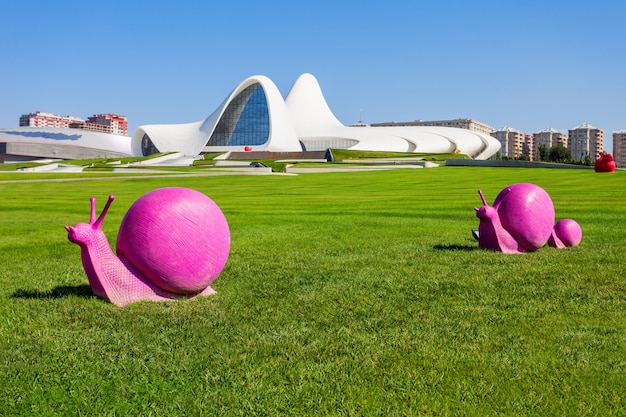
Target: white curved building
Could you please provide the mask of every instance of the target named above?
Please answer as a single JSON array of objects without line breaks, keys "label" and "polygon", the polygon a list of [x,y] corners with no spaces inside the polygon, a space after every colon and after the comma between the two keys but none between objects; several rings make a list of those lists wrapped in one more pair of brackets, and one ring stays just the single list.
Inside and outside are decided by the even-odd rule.
[{"label": "white curved building", "polygon": [[148,155],[158,152],[181,152],[190,156],[202,153],[238,150],[285,152],[308,150],[323,150],[329,148],[362,150],[430,153],[456,152],[465,154],[475,159],[486,159],[498,152],[500,144],[495,138],[483,133],[455,128],[422,126],[398,127],[344,126],[332,113],[314,76],[310,74],[303,74],[297,79],[284,101],[276,86],[269,78],[260,75],[251,77],[243,81],[207,119],[193,123],[174,125],[144,125],[136,129],[132,136],[132,151],[134,155]]},{"label": "white curved building", "polygon": [[487,159],[499,151],[501,142],[487,134],[453,127],[408,126],[344,126],[332,113],[314,76],[310,74],[303,74],[296,80],[285,100],[271,79],[261,75],[249,77],[237,86],[212,114],[203,120],[184,124],[143,125],[137,128],[130,137],[72,129],[32,128],[24,127],[0,130],[0,162],[10,156],[15,159],[30,157],[72,159],[130,156],[146,156],[156,153],[177,152],[193,157],[203,153],[234,151],[250,151],[292,152],[325,150],[329,148],[362,150],[426,153],[463,153],[475,159]]},{"label": "white curved building", "polygon": [[286,151],[302,151],[284,101],[278,89],[270,79],[264,76],[253,76],[240,83],[211,115],[204,120],[193,123],[174,125],[146,125],[138,127],[133,133],[131,143],[133,154],[146,156],[158,152],[181,152],[186,155],[193,156],[205,152],[243,150],[247,145],[257,150]]},{"label": "white curved building", "polygon": [[80,159],[103,158],[116,158],[132,156],[130,137],[106,133],[70,128],[12,127],[14,128],[0,128],[0,163],[52,158],[53,159]]}]

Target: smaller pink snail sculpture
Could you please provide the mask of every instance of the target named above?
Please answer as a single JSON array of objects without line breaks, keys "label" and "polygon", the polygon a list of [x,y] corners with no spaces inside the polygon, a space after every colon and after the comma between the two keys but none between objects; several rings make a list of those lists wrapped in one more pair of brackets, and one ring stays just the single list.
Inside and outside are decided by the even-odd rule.
[{"label": "smaller pink snail sculpture", "polygon": [[200,192],[187,188],[169,187],[154,190],[140,197],[130,208],[122,220],[116,242],[116,254],[114,254],[102,229],[103,220],[115,197],[111,194],[100,216],[96,219],[95,197],[90,198],[91,210],[89,223],[79,223],[74,226],[66,226],[69,241],[80,245],[83,266],[94,294],[121,307],[134,302],[146,300],[159,301],[210,295],[216,292],[209,286],[219,275],[226,263],[230,249],[230,233],[226,219],[217,204]]},{"label": "smaller pink snail sculpture", "polygon": [[504,188],[495,199],[493,206],[488,205],[481,190],[478,191],[483,203],[481,207],[476,209],[476,215],[480,220],[477,236],[480,248],[503,252],[509,254],[514,254],[537,250],[547,244],[552,247],[561,248],[577,246],[582,238],[582,231],[580,225],[572,219],[563,219],[554,224],[555,218],[555,210],[551,199],[547,192],[537,185],[528,183],[517,183]]}]

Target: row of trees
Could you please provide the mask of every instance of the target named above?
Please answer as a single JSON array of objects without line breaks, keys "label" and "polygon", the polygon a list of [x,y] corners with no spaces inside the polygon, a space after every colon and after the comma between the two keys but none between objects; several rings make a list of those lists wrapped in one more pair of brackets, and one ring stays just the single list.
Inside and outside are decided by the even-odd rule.
[{"label": "row of trees", "polygon": [[[535,160],[548,162],[572,164],[589,166],[593,166],[594,162],[588,154],[583,160],[572,160],[571,150],[561,144],[558,144],[548,149],[545,144],[541,144],[538,149],[538,152]],[[503,156],[499,153],[498,153],[496,158],[503,160],[509,160],[509,159],[530,161],[530,157],[524,154],[514,158]]]}]

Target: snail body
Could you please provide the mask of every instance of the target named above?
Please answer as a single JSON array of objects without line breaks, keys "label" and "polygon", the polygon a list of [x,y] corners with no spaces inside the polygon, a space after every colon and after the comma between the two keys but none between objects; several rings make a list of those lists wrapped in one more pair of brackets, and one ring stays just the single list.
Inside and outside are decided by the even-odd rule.
[{"label": "snail body", "polygon": [[142,196],[131,206],[121,223],[116,242],[116,255],[112,250],[102,229],[103,220],[115,197],[111,194],[100,216],[96,220],[95,197],[90,198],[91,208],[90,222],[65,227],[70,241],[80,246],[82,262],[94,295],[106,299],[119,306],[142,300],[159,301],[209,295],[216,292],[210,286],[226,264],[230,248],[230,234],[227,222],[219,207],[208,197],[195,190],[179,187],[170,187],[154,190]]},{"label": "snail body", "polygon": [[476,209],[476,215],[480,220],[478,232],[479,247],[507,253],[520,253],[537,250],[547,244],[551,246],[560,248],[578,245],[582,238],[582,231],[577,222],[571,219],[562,219],[555,225],[555,213],[554,206],[550,197],[542,188],[534,184],[526,183],[517,183],[504,188],[495,199],[492,207],[488,205],[481,190],[478,191],[483,203],[481,207]]}]

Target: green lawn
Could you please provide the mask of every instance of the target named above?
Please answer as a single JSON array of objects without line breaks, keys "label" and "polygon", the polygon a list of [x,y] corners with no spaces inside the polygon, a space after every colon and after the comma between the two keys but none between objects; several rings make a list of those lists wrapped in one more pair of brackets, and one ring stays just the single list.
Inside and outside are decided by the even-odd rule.
[{"label": "green lawn", "polygon": [[[100,181],[0,183],[0,415],[301,416],[505,415],[626,416],[626,171],[598,175],[591,170],[442,167],[431,169],[296,175],[113,179]],[[68,242],[63,225],[89,220],[89,196],[96,195],[100,212],[108,194],[117,195],[103,227],[113,245],[120,221],[131,203],[150,189],[175,185],[199,189],[219,204],[230,223],[232,246],[228,264],[213,286],[218,293],[208,298],[164,303],[141,302],[122,309],[92,296],[81,264],[79,247]],[[562,250],[547,247],[521,256],[479,250],[469,231],[479,224],[473,208],[482,204],[476,190],[482,188],[490,204],[501,189],[514,182],[534,182],[548,191],[554,202],[557,218],[572,217],[582,225],[583,239],[579,247]],[[0,180],[32,177],[5,173]]]}]

